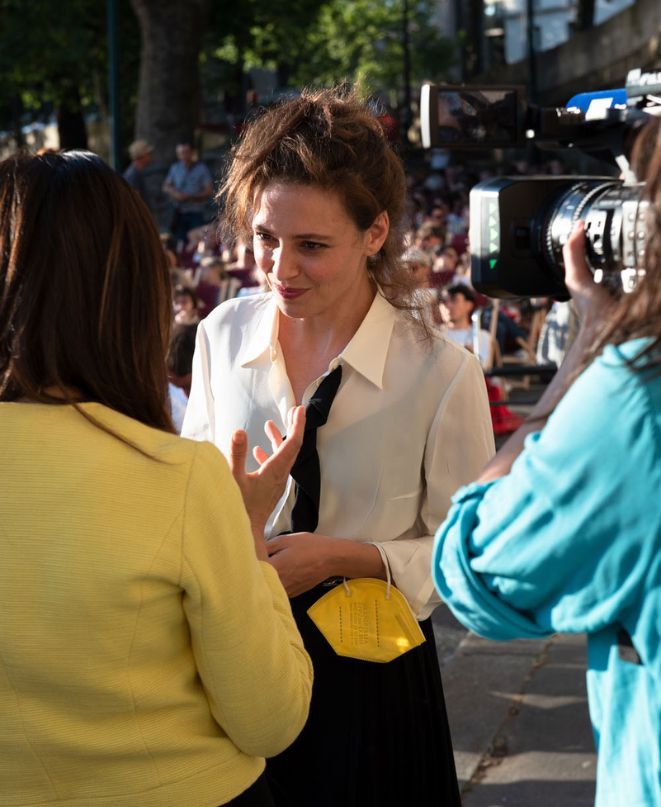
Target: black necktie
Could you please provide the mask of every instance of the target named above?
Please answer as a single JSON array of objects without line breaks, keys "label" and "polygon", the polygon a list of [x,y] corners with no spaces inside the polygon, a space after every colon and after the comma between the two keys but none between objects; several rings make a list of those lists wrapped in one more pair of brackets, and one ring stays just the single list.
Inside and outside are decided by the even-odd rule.
[{"label": "black necktie", "polygon": [[304,437],[302,445],[291,471],[291,475],[295,482],[295,502],[291,513],[292,532],[314,532],[318,523],[320,495],[320,466],[316,443],[318,428],[324,425],[327,421],[331,406],[341,381],[342,367],[339,365],[324,378],[307,405]]}]

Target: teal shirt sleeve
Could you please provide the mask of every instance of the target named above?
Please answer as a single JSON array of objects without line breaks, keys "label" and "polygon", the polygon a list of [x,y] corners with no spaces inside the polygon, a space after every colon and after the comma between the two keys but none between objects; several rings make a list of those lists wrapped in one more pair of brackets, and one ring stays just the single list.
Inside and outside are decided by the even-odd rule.
[{"label": "teal shirt sleeve", "polygon": [[630,370],[622,360],[634,350],[632,342],[629,347],[607,349],[579,378],[557,408],[543,431],[529,436],[524,449],[507,476],[485,485],[471,485],[460,490],[444,524],[437,534],[432,564],[437,589],[458,618],[473,631],[492,639],[533,638],[556,632],[596,632],[618,621],[628,629],[645,662],[659,667],[659,593],[661,589],[661,474],[660,439],[661,379]]}]

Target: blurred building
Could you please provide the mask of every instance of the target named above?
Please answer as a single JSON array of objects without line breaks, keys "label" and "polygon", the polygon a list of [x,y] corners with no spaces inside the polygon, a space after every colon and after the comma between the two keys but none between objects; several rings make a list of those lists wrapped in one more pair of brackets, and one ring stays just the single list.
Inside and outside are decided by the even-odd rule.
[{"label": "blurred building", "polygon": [[661,2],[657,0],[462,0],[438,0],[451,24],[455,25],[454,36],[462,44],[460,80],[475,84],[514,84],[526,86],[531,100],[544,105],[562,105],[574,94],[581,91],[622,87],[628,71],[634,68],[652,70],[661,68]]},{"label": "blurred building", "polygon": [[[528,5],[527,0],[485,0],[484,5],[485,24],[484,29],[485,37],[495,40],[502,39],[501,51],[505,62],[510,65],[528,57],[527,43]],[[542,52],[557,47],[567,42],[577,30],[579,3],[575,0],[533,0],[533,42],[535,51]],[[595,0],[592,24],[598,26],[627,7],[634,5],[635,0]]]}]

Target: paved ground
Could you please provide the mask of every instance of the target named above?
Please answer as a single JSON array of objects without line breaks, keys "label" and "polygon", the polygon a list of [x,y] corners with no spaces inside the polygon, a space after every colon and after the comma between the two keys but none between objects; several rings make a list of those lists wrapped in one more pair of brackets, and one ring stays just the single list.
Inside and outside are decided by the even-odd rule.
[{"label": "paved ground", "polygon": [[464,807],[592,807],[596,759],[587,708],[585,685],[585,642],[583,636],[556,636],[544,641],[491,642],[464,631],[443,605],[433,616],[448,711]]},{"label": "paved ground", "polygon": [[[587,708],[585,681],[585,640],[583,636],[556,636],[543,641],[490,642],[465,631],[444,605],[434,613],[433,620],[459,779],[465,807],[593,807],[596,758]],[[537,387],[530,390],[513,391],[512,398],[521,398],[527,403],[511,407],[522,414],[526,414],[528,401],[541,389]]]}]

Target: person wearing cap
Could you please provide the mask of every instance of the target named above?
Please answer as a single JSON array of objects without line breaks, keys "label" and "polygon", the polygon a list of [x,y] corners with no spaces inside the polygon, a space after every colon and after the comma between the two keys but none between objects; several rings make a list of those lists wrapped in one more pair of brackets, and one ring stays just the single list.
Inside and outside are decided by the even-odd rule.
[{"label": "person wearing cap", "polygon": [[152,145],[143,139],[138,139],[131,143],[128,149],[131,160],[130,164],[123,174],[124,178],[133,189],[137,192],[148,207],[150,207],[149,200],[144,180],[143,172],[146,167],[151,163],[154,149]]}]

